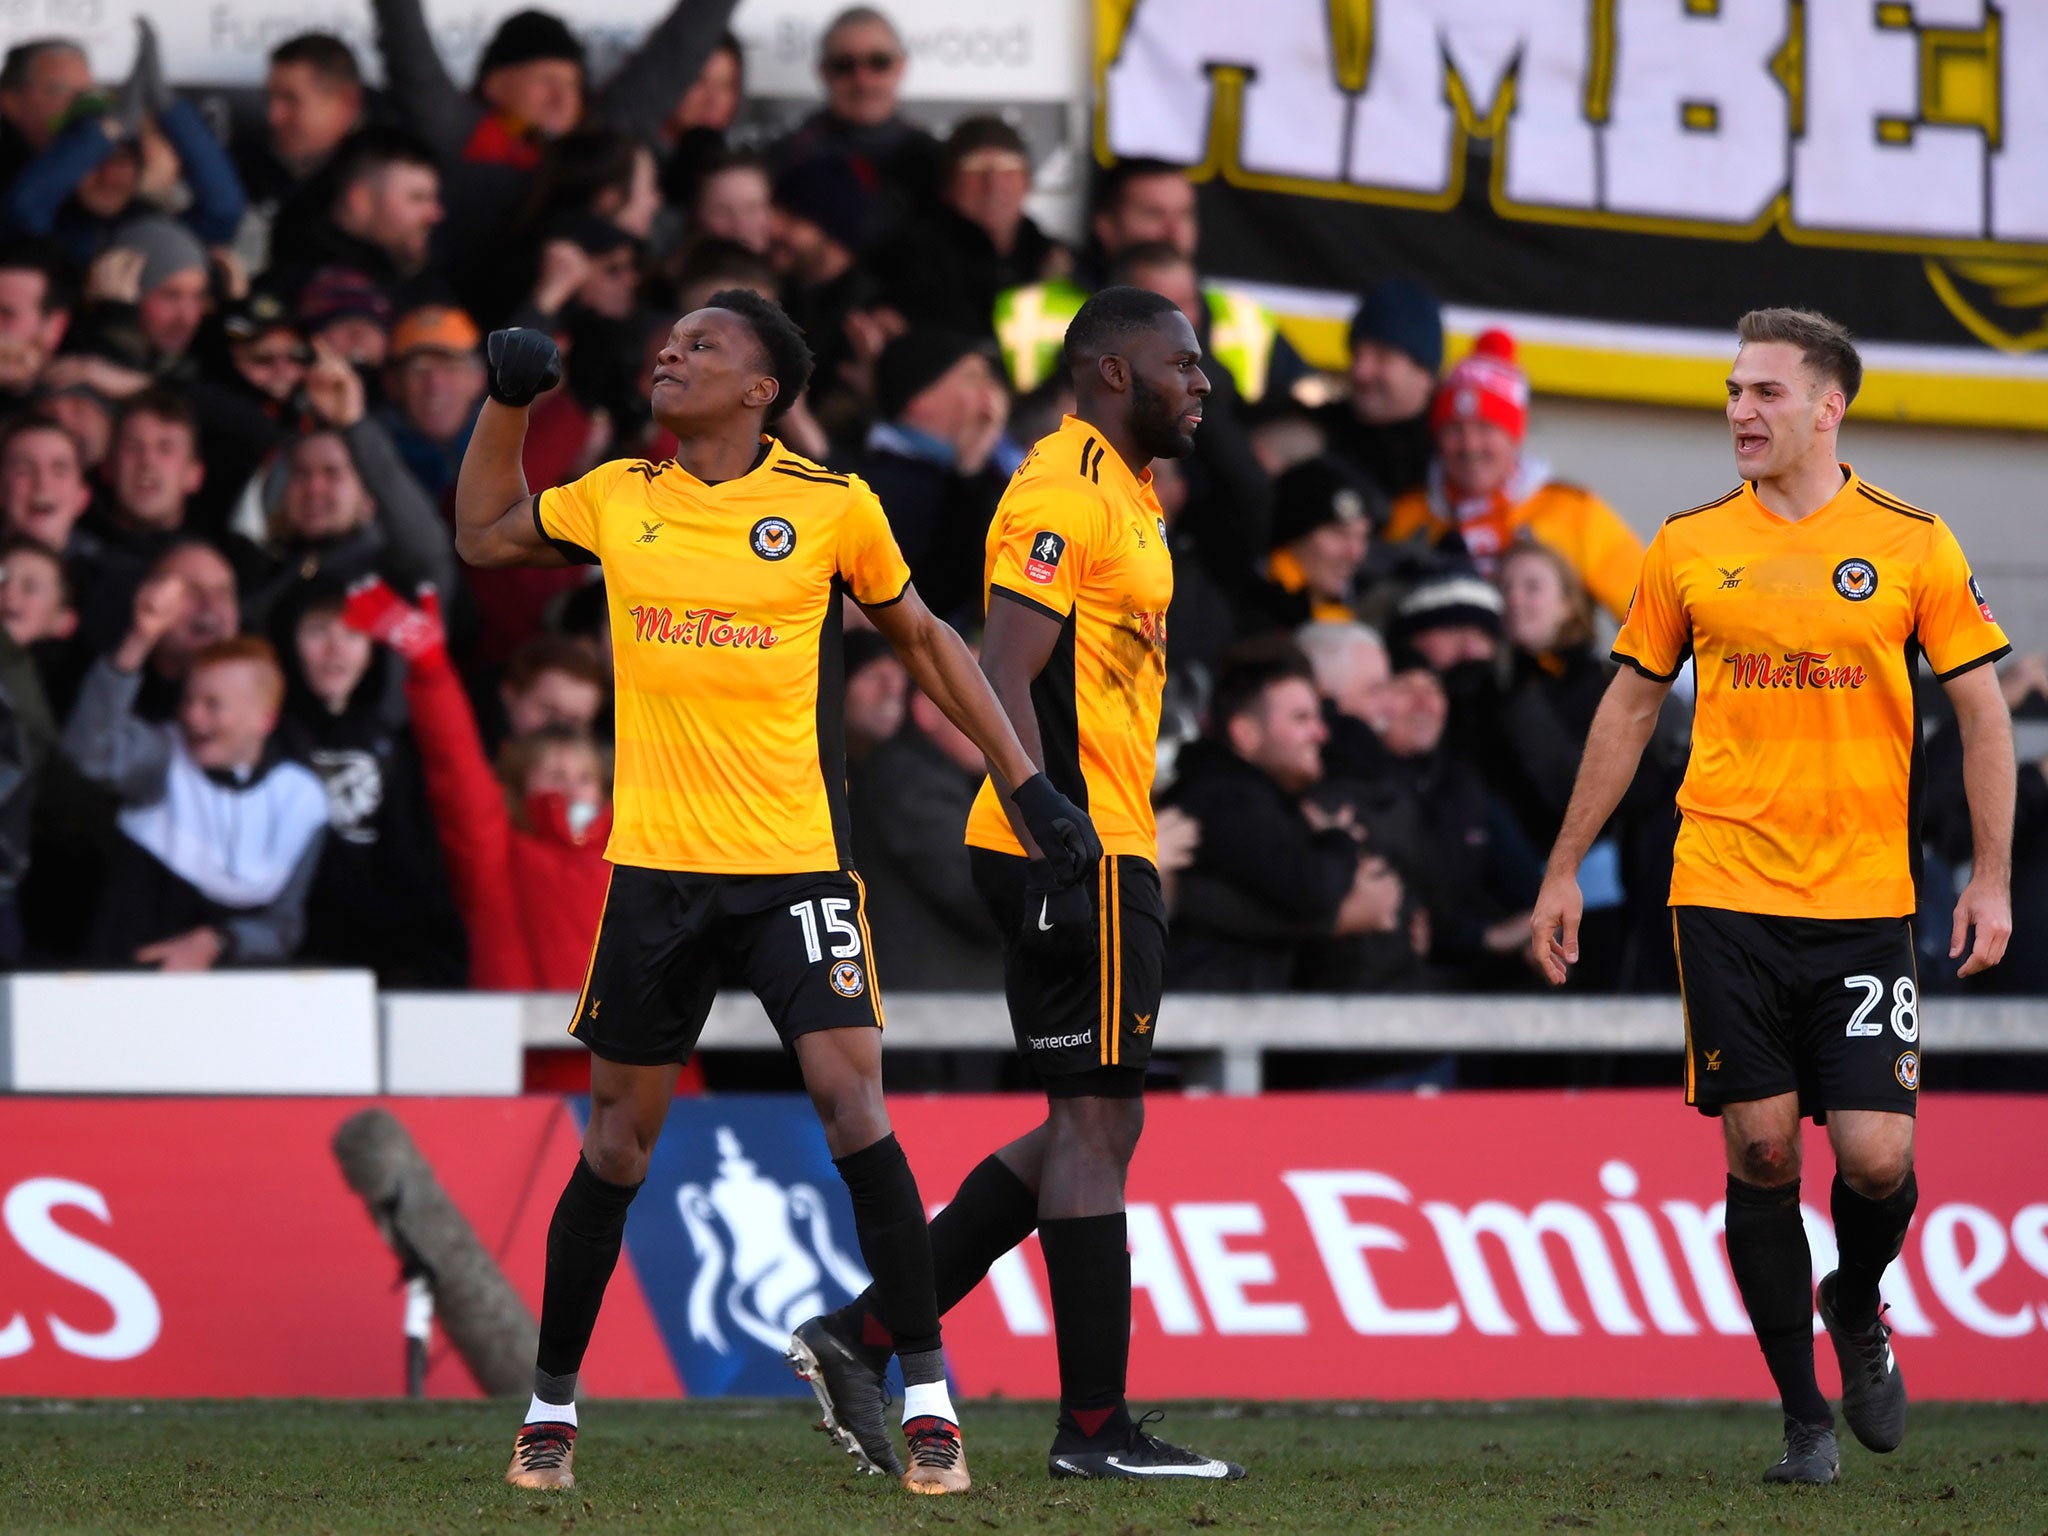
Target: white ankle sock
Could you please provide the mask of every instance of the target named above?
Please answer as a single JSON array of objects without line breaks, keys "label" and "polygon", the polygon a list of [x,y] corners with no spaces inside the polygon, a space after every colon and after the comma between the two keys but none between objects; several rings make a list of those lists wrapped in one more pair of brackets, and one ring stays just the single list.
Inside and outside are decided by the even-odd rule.
[{"label": "white ankle sock", "polygon": [[952,1404],[946,1383],[942,1381],[906,1386],[903,1409],[903,1420],[905,1424],[922,1417],[937,1417],[957,1425],[958,1418]]},{"label": "white ankle sock", "polygon": [[575,1404],[558,1405],[545,1403],[537,1396],[533,1396],[524,1422],[528,1424],[543,1423],[562,1423],[573,1427],[577,1425],[577,1414]]}]

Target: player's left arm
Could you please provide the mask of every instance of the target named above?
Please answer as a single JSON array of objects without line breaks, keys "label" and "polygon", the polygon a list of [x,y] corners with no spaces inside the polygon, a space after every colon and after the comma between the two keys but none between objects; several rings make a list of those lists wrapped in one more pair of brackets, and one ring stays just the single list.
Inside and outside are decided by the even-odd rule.
[{"label": "player's left arm", "polygon": [[856,479],[854,496],[841,525],[837,562],[841,580],[905,665],[913,681],[987,758],[998,790],[1006,791],[1061,885],[1074,884],[1100,857],[1103,849],[1088,815],[1052,785],[1019,738],[1011,719],[961,637],[931,613],[910,582],[910,573],[880,505],[870,489]]},{"label": "player's left arm", "polygon": [[1950,953],[1952,960],[1969,952],[1957,974],[1967,977],[1999,963],[2005,953],[2012,927],[2010,888],[2012,842],[2017,788],[2015,749],[2010,717],[1994,668],[1986,664],[1952,677],[1943,684],[1957,713],[1963,753],[1963,774],[1973,833],[1972,875],[1955,906]]},{"label": "player's left arm", "polygon": [[999,783],[1016,804],[1038,846],[1071,882],[1101,857],[1101,844],[1087,815],[1053,787],[1023,747],[1008,716],[962,637],[931,613],[912,586],[906,585],[897,601],[863,610],[892,646],[916,686],[984,753]]},{"label": "player's left arm", "polygon": [[964,640],[948,625],[933,615],[913,586],[906,586],[900,598],[888,605],[862,609],[895,650],[915,685],[981,750],[1008,789],[1038,772],[1016,735]]}]

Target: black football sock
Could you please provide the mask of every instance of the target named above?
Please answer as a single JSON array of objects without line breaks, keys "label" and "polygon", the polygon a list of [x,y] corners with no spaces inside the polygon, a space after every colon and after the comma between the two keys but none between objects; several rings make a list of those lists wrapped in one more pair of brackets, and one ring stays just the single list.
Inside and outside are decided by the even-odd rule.
[{"label": "black football sock", "polygon": [[883,1332],[903,1363],[906,1386],[943,1379],[939,1317],[933,1289],[931,1245],[917,1184],[894,1134],[834,1162],[850,1194],[859,1246],[874,1283],[870,1291],[876,1331],[862,1342],[877,1345]]},{"label": "black football sock", "polygon": [[1751,1185],[1730,1175],[1727,1181],[1726,1247],[1731,1268],[1787,1416],[1805,1424],[1833,1426],[1833,1417],[1816,1381],[1813,1345],[1813,1288],[1810,1251],[1800,1212],[1798,1182],[1772,1189]]},{"label": "black football sock", "polygon": [[1115,1438],[1128,1431],[1129,1417],[1125,1399],[1131,1323],[1131,1275],[1126,1215],[1121,1211],[1110,1215],[1050,1219],[1040,1223],[1040,1240],[1048,1278],[1057,1341],[1062,1431],[1069,1425],[1087,1439]]},{"label": "black football sock", "polygon": [[1020,1244],[1038,1226],[1038,1195],[999,1158],[991,1153],[967,1174],[951,1202],[930,1223],[936,1297],[942,1317],[970,1293],[997,1260]]},{"label": "black football sock", "polygon": [[1879,1284],[1884,1271],[1899,1254],[1917,1203],[1917,1179],[1910,1170],[1900,1188],[1879,1201],[1857,1192],[1837,1173],[1831,1191],[1831,1205],[1839,1256],[1834,1295],[1836,1311],[1844,1323],[1860,1330],[1875,1321],[1880,1303]]},{"label": "black football sock", "polygon": [[545,1282],[536,1361],[536,1396],[548,1403],[573,1403],[577,1377],[608,1283],[618,1259],[627,1212],[641,1185],[615,1185],[598,1177],[581,1155],[558,1201],[548,1232]]},{"label": "black football sock", "polygon": [[[1037,1227],[1037,1195],[998,1157],[991,1154],[968,1173],[951,1201],[929,1224],[938,1312],[943,1317],[981,1281],[995,1261],[1022,1242]],[[842,1336],[855,1341],[877,1369],[885,1368],[892,1342],[874,1312],[873,1287],[834,1314],[835,1327]]]}]

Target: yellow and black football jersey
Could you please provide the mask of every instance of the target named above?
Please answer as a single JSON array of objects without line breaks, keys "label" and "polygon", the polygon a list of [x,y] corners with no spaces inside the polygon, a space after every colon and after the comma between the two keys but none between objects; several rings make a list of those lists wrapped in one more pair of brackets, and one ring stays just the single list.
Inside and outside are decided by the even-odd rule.
[{"label": "yellow and black football jersey", "polygon": [[1762,915],[1843,918],[1898,917],[1915,911],[1914,779],[1920,743],[1912,680],[1920,652],[1943,681],[2004,656],[2010,648],[1953,534],[1939,518],[1869,485],[1844,464],[1842,487],[1825,506],[1794,522],[1763,506],[1749,481],[1718,501],[1669,518],[1650,545],[1614,658],[1657,680],[1670,680],[1691,655],[1699,683],[1691,758],[1678,798],[1681,815],[1670,901]]},{"label": "yellow and black football jersey", "polygon": [[712,486],[670,462],[614,461],[534,500],[538,530],[573,559],[603,566],[616,672],[615,824],[605,856],[615,863],[676,871],[750,875],[836,870],[851,862],[845,788],[839,594],[873,607],[900,599],[910,575],[877,498],[861,480],[824,469],[767,438],[761,460],[745,475]]},{"label": "yellow and black football jersey", "polygon": [[[1165,671],[1166,617],[1173,590],[1172,563],[1150,470],[1135,476],[1090,424],[1068,415],[1058,430],[1037,443],[1005,491],[986,540],[986,602],[1014,601],[1041,612],[1062,626],[1053,654],[1033,685],[1032,694],[1048,779],[1089,813],[1107,853],[1156,859],[1156,835],[1150,797]],[[966,841],[972,845],[1015,854],[1023,852],[991,785],[985,782],[970,813]]]}]

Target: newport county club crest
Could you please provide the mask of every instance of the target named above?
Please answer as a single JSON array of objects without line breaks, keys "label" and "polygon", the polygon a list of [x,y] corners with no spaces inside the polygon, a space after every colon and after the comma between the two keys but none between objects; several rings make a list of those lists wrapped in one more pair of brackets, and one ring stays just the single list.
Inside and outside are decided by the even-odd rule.
[{"label": "newport county club crest", "polygon": [[1878,586],[1878,574],[1871,562],[1860,558],[1850,558],[1842,561],[1835,569],[1833,577],[1835,588],[1842,597],[1857,602],[1866,600],[1874,594]]},{"label": "newport county club crest", "polygon": [[796,534],[792,524],[777,515],[761,518],[750,531],[750,543],[754,552],[763,560],[778,561],[787,557],[795,548]]},{"label": "newport county club crest", "polygon": [[736,1095],[676,1104],[651,1161],[647,1187],[633,1208],[626,1234],[629,1255],[688,1394],[790,1395],[807,1391],[782,1358],[795,1326],[856,1296],[870,1283],[857,1255],[850,1205],[810,1106],[800,1098]]}]

